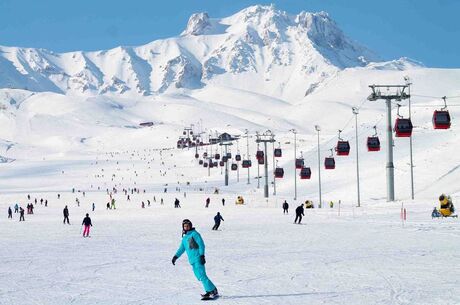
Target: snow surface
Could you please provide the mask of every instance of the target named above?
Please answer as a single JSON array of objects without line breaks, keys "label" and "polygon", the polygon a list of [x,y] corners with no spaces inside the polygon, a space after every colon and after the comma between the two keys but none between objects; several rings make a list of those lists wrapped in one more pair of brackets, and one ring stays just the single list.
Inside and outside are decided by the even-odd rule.
[{"label": "snow surface", "polygon": [[[227,18],[215,19],[203,13],[193,15],[181,36],[157,41],[138,47],[120,47],[107,51],[58,53],[39,49],[0,47],[0,211],[17,202],[25,208],[27,197],[48,199],[49,207],[36,206],[35,215],[26,215],[26,221],[20,224],[16,213],[13,220],[0,219],[0,250],[2,283],[0,287],[0,304],[199,304],[200,283],[196,281],[184,256],[175,267],[169,262],[179,243],[181,219],[190,218],[206,240],[208,273],[223,295],[218,304],[459,304],[459,224],[457,219],[431,219],[430,214],[441,192],[451,195],[455,204],[459,199],[460,137],[457,124],[460,69],[433,69],[406,58],[382,63],[377,55],[347,38],[325,12],[290,15],[271,6],[252,6]],[[263,180],[257,188],[257,166],[248,170],[230,171],[230,186],[224,186],[222,168],[208,170],[198,165],[194,149],[177,150],[174,146],[184,127],[192,125],[207,136],[223,132],[240,135],[249,130],[249,155],[255,165],[255,132],[273,131],[284,152],[277,165],[285,168],[285,178],[276,180],[276,197],[271,183],[269,200],[263,199]],[[406,75],[411,79],[415,192],[415,201],[410,200],[409,139],[395,138],[394,151],[396,202],[386,203],[384,102],[366,102],[370,84],[402,84]],[[333,200],[336,207],[306,211],[304,225],[293,225],[294,207],[308,199],[318,205],[317,135],[314,126],[321,125],[320,144],[321,164],[337,141],[337,130],[352,144],[349,157],[336,157],[336,170],[321,170],[323,207]],[[433,130],[431,120],[433,111],[442,107],[441,97],[446,95],[453,126],[448,130]],[[145,188],[128,203],[124,194],[116,194],[117,210],[105,211],[106,188]],[[311,180],[297,180],[297,201],[294,200],[294,159],[302,154],[312,171]],[[94,223],[91,239],[80,238],[80,220],[89,211]],[[367,153],[364,140],[372,134],[376,125],[383,151]],[[356,148],[360,154],[361,207],[356,209]],[[210,231],[213,215],[219,210],[225,219],[220,232]],[[230,148],[234,156],[238,150],[246,159],[246,139],[241,140]],[[359,107],[357,148],[351,107]],[[63,206],[69,205],[71,226],[61,224]],[[280,205],[286,199],[290,204],[291,215],[282,215]],[[404,227],[400,219],[400,209],[403,204],[409,215]],[[298,131],[297,156],[294,155],[292,127]],[[234,206],[234,199],[242,193],[248,205]],[[213,154],[221,149],[210,145],[198,151]],[[182,210],[171,207],[175,196],[181,200]],[[407,101],[402,101],[401,115],[408,116]],[[210,209],[202,207],[207,196],[213,198]],[[141,201],[151,200],[152,206],[141,209]],[[273,170],[270,152],[269,180],[272,184]],[[141,122],[153,122],[153,127],[139,127]],[[224,208],[219,204],[222,196],[228,201]],[[90,212],[91,202],[96,202],[96,212]],[[87,192],[71,194],[71,188]],[[80,208],[74,203],[77,196],[81,201]],[[393,120],[397,113],[393,102]],[[213,196],[216,187],[222,193]],[[163,196],[165,205],[158,204]]]}]

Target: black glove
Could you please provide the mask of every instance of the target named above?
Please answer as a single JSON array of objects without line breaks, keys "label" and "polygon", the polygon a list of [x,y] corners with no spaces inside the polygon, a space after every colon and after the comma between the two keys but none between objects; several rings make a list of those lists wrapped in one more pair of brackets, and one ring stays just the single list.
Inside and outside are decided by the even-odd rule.
[{"label": "black glove", "polygon": [[205,257],[206,256],[202,255],[200,257],[200,262],[203,266],[206,262]]},{"label": "black glove", "polygon": [[178,257],[174,255],[172,259],[172,264],[175,265],[175,263],[178,258]]}]

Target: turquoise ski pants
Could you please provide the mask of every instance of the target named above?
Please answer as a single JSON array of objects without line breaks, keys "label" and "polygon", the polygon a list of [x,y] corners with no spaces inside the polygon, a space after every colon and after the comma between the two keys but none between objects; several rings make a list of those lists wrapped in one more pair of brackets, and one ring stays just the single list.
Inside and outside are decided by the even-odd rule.
[{"label": "turquoise ski pants", "polygon": [[216,287],[215,286],[211,281],[206,274],[205,266],[203,265],[199,262],[196,263],[192,265],[193,271],[197,279],[202,282],[205,292],[209,292],[213,291]]}]

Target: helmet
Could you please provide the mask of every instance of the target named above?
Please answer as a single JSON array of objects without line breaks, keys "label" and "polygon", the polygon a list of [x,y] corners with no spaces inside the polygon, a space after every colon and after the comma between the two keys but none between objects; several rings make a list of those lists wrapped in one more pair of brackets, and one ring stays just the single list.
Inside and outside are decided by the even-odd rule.
[{"label": "helmet", "polygon": [[189,224],[191,228],[192,226],[192,222],[188,219],[184,219],[182,222],[182,226],[186,225],[184,224]]}]

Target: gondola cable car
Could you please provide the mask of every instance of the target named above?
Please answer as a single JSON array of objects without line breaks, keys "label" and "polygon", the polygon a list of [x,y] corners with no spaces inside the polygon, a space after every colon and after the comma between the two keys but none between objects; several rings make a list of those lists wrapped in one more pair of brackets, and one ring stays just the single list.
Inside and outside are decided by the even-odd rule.
[{"label": "gondola cable car", "polygon": [[379,139],[377,135],[377,127],[375,126],[373,127],[375,131],[374,135],[367,138],[367,147],[369,152],[374,151],[380,151],[380,143]]},{"label": "gondola cable car", "polygon": [[275,148],[274,151],[274,157],[278,158],[281,157],[282,157],[282,150],[280,146],[280,142],[278,142],[278,148]]},{"label": "gondola cable car", "polygon": [[302,154],[301,152],[301,156],[300,158],[296,158],[295,163],[295,168],[297,169],[301,169],[304,165],[304,159],[302,155]]},{"label": "gondola cable car", "polygon": [[310,167],[303,167],[300,172],[300,178],[303,179],[310,179],[311,175],[311,171]]},{"label": "gondola cable car", "polygon": [[404,118],[399,114],[399,110],[400,106],[398,103],[397,114],[397,118],[395,122],[394,129],[396,138],[397,137],[411,137],[413,126],[410,118]]},{"label": "gondola cable car", "polygon": [[451,118],[448,110],[447,109],[446,96],[442,97],[442,98],[444,102],[444,107],[439,110],[434,111],[432,120],[434,129],[449,129],[451,125]]},{"label": "gondola cable car", "polygon": [[338,156],[348,156],[350,151],[350,146],[348,141],[344,141],[340,136],[340,135],[342,131],[340,130],[338,130],[339,134],[338,135],[338,140],[337,145],[335,148],[336,151]]},{"label": "gondola cable car", "polygon": [[275,178],[283,178],[284,176],[284,170],[283,168],[278,166],[278,161],[276,161],[276,167],[274,171],[274,174]]},{"label": "gondola cable car", "polygon": [[331,153],[331,155],[330,156],[325,158],[325,163],[324,161],[325,169],[335,169],[335,161],[333,155],[333,149],[330,149]]}]

